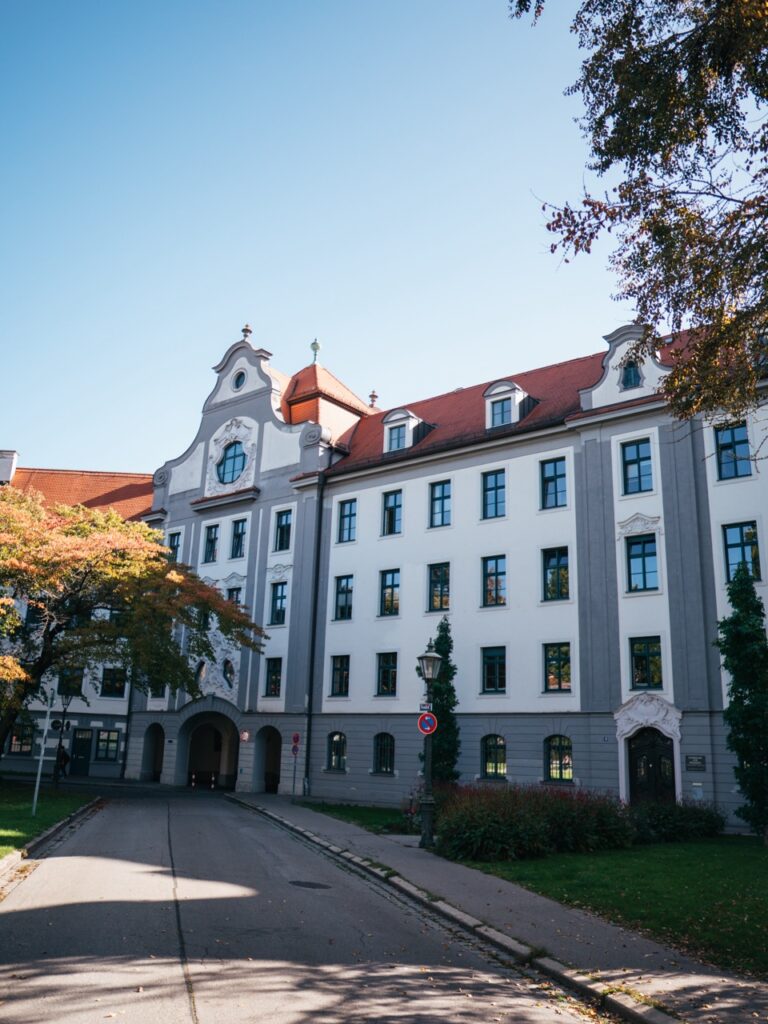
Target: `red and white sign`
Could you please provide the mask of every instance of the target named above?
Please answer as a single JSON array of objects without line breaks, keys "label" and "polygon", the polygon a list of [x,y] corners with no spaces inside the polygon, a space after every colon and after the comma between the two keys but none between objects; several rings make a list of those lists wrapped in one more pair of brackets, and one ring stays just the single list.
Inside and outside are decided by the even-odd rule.
[{"label": "red and white sign", "polygon": [[431,712],[425,712],[420,715],[418,719],[418,728],[420,732],[426,736],[434,733],[437,728],[437,717]]},{"label": "red and white sign", "polygon": [[292,745],[296,745],[300,743],[300,734],[297,732],[292,735]]}]

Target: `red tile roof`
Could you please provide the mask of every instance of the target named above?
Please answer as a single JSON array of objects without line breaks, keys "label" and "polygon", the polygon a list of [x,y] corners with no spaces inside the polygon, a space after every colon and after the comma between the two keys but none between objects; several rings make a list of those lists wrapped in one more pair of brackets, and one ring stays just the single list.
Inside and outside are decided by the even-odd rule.
[{"label": "red tile roof", "polygon": [[390,454],[383,454],[383,418],[388,410],[379,411],[363,419],[339,441],[350,452],[328,471],[333,476],[374,465],[418,457],[487,440],[491,436],[513,436],[561,424],[571,415],[581,411],[579,391],[594,385],[602,378],[604,351],[546,367],[496,378],[514,381],[536,403],[519,423],[489,431],[485,425],[485,401],[482,394],[493,380],[428,399],[404,404],[414,415],[435,427],[413,447]]},{"label": "red tile roof", "polygon": [[45,469],[17,468],[11,485],[23,491],[34,490],[40,492],[47,503],[72,505],[81,504],[85,507],[103,509],[112,508],[126,519],[139,519],[150,511],[153,491],[152,476],[147,474]]},{"label": "red tile roof", "polygon": [[310,364],[299,371],[291,378],[291,382],[282,398],[289,406],[318,397],[325,398],[356,413],[366,415],[372,410],[357,396],[331,373],[319,364]]}]

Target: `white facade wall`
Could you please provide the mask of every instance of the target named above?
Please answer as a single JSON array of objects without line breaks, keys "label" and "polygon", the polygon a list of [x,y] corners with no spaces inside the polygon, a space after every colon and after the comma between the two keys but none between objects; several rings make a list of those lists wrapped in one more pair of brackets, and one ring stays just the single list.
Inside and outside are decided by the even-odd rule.
[{"label": "white facade wall", "polygon": [[[570,445],[536,450],[524,443],[517,446],[449,458],[420,469],[405,469],[334,483],[328,501],[332,511],[333,539],[329,563],[322,710],[354,713],[415,712],[422,697],[423,685],[414,668],[443,613],[427,611],[429,564],[450,562],[450,618],[457,670],[456,685],[462,713],[559,712],[579,710],[576,534],[573,495],[573,459]],[[570,597],[565,601],[542,601],[542,549],[569,547]],[[543,644],[571,643],[572,693],[543,693]],[[540,506],[540,461],[565,458],[568,492],[566,507],[542,510]],[[500,555],[507,557],[507,605],[502,607],[482,605],[482,559]],[[506,647],[507,685],[505,694],[481,693],[482,647]],[[506,516],[492,519],[482,518],[482,474],[503,469],[506,481]],[[452,519],[450,526],[429,528],[430,483],[451,481]],[[376,655],[381,652],[398,653],[397,697],[376,697]],[[400,607],[398,616],[379,616],[380,572],[393,569],[400,570]],[[402,489],[402,534],[382,536],[382,503],[385,492]],[[334,621],[335,577],[354,575],[353,618],[349,621]],[[349,698],[331,697],[331,656],[350,655]],[[339,504],[349,499],[357,499],[357,536],[354,542],[338,543]]]}]

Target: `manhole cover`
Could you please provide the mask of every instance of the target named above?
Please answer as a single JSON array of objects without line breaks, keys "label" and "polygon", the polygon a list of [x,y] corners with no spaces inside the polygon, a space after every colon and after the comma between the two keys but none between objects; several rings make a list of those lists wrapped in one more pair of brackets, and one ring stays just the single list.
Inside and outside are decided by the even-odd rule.
[{"label": "manhole cover", "polygon": [[310,889],[325,890],[329,889],[332,887],[325,884],[309,881],[304,881],[294,880],[289,883],[294,886]]}]

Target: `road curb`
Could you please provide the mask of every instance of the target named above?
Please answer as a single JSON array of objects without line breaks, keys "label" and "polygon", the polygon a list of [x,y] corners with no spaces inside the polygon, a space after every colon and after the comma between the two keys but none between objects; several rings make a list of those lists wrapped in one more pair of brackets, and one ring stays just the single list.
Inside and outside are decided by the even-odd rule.
[{"label": "road curb", "polygon": [[540,951],[493,928],[448,903],[431,895],[385,866],[374,864],[349,851],[335,846],[311,832],[296,825],[265,807],[249,802],[231,794],[226,794],[226,799],[271,820],[282,827],[302,837],[338,859],[353,863],[373,876],[441,915],[455,925],[480,936],[520,964],[530,965],[571,991],[594,1002],[599,1008],[615,1014],[632,1024],[679,1024],[680,1018],[656,1007],[645,1004],[626,993],[610,989],[573,968],[551,957],[539,955]]},{"label": "road curb", "polygon": [[33,857],[41,847],[70,825],[76,822],[99,804],[102,800],[102,796],[97,796],[88,803],[79,808],[71,814],[57,822],[20,849],[12,852],[0,860],[0,879],[26,859]]}]

